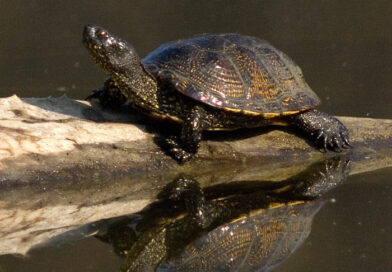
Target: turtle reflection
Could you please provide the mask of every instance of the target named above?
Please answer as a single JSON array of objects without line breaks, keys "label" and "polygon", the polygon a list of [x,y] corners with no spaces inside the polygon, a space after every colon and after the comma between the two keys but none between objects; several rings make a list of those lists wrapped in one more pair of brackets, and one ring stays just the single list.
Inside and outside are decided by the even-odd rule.
[{"label": "turtle reflection", "polygon": [[97,235],[99,239],[112,244],[117,254],[126,258],[120,271],[268,271],[283,261],[302,244],[310,233],[312,219],[324,202],[318,197],[344,181],[349,173],[349,161],[336,158],[314,164],[302,173],[282,182],[254,181],[240,181],[201,189],[198,182],[188,177],[181,177],[166,186],[159,196],[160,200],[152,204],[136,215],[113,219],[105,232]]}]

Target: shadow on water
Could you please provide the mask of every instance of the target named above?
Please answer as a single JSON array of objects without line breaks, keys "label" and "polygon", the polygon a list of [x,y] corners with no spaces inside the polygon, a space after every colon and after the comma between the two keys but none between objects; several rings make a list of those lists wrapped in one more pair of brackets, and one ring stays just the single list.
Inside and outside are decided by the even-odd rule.
[{"label": "shadow on water", "polygon": [[336,157],[310,165],[306,170],[279,183],[270,181],[249,181],[233,182],[202,188],[198,182],[190,177],[181,176],[165,186],[157,196],[157,201],[151,204],[138,213],[125,216],[97,221],[53,238],[43,246],[78,240],[93,234],[102,242],[111,244],[115,252],[123,261],[120,271],[268,271],[283,262],[299,247],[304,243],[311,230],[312,220],[324,203],[322,195],[344,182],[350,171],[350,161],[343,157]]}]

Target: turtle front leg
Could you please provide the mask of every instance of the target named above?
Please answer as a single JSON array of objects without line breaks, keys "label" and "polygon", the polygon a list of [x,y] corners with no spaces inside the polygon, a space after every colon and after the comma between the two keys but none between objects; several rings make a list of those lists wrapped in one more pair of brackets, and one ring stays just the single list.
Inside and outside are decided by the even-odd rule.
[{"label": "turtle front leg", "polygon": [[205,229],[209,227],[218,216],[219,218],[220,212],[219,207],[206,199],[203,190],[200,186],[199,182],[188,177],[182,176],[165,186],[164,190],[158,195],[158,199],[168,199],[176,201],[183,200],[185,204],[186,210],[191,218],[200,228]]},{"label": "turtle front leg", "polygon": [[183,122],[180,138],[176,137],[169,137],[166,141],[169,146],[169,153],[180,163],[184,163],[192,158],[196,153],[199,147],[202,136],[202,131],[209,125],[206,121],[208,116],[207,112],[203,108],[199,106],[195,106],[187,116]]},{"label": "turtle front leg", "polygon": [[329,149],[336,152],[341,152],[345,148],[350,147],[349,134],[347,129],[338,119],[323,112],[318,111],[313,109],[299,114],[291,117],[292,124],[307,134],[314,142],[317,147],[325,151]]},{"label": "turtle front leg", "polygon": [[89,101],[93,99],[98,99],[98,100],[103,109],[109,108],[112,109],[119,109],[127,100],[127,99],[118,88],[115,83],[111,78],[108,78],[105,82],[103,87],[93,91],[89,96],[84,99]]}]

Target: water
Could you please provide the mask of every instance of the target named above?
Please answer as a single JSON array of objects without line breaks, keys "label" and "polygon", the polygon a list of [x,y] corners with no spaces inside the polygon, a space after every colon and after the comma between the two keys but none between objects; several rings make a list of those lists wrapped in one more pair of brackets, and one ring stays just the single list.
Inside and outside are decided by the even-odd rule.
[{"label": "water", "polygon": [[308,82],[324,101],[323,107],[326,111],[341,115],[381,117],[385,118],[391,115],[391,107],[386,106],[386,101],[391,101],[390,82],[392,55],[392,23],[390,19],[392,5],[389,1],[377,0],[357,1],[351,0],[343,1],[333,0],[317,2],[308,0],[292,1],[249,1],[245,4],[241,1],[198,1],[198,5],[191,1],[183,1],[175,4],[171,1],[99,1],[91,1],[59,3],[51,1],[3,1],[0,18],[2,39],[0,45],[0,71],[1,83],[0,92],[3,97],[16,93],[22,96],[53,96],[65,93],[74,98],[83,98],[93,89],[101,85],[105,76],[93,63],[85,49],[81,45],[81,37],[82,27],[88,23],[94,23],[104,26],[133,44],[142,57],[164,42],[203,33],[236,32],[256,36],[267,40],[293,58],[302,68]]},{"label": "water", "polygon": [[[391,168],[360,175],[351,176],[345,181],[345,176],[349,170],[343,162],[329,168],[330,176],[334,176],[330,183],[336,182],[340,185],[336,188],[325,187],[317,192],[327,192],[323,197],[303,204],[295,202],[298,198],[298,193],[292,199],[293,206],[310,205],[309,208],[300,208],[290,220],[287,212],[283,212],[275,218],[269,219],[265,211],[259,219],[266,228],[276,220],[285,226],[280,228],[278,233],[284,237],[276,240],[274,244],[288,244],[294,253],[276,253],[284,262],[270,271],[340,271],[389,271],[392,267],[392,262],[388,253],[392,248],[392,237],[389,217],[391,206],[392,187],[389,183],[392,172]],[[32,250],[27,257],[17,257],[9,255],[0,256],[0,268],[4,271],[58,271],[117,271],[126,260],[115,255],[111,243],[105,243],[94,237],[83,238],[84,234],[95,233],[99,230],[103,233],[111,226],[116,226],[117,219],[110,219],[86,225],[55,238],[48,244]],[[308,180],[305,189],[319,184],[325,184],[324,176],[317,174],[323,167],[316,167],[306,175],[301,175],[302,182]],[[166,203],[149,209],[145,214],[154,214],[153,218],[174,213],[176,209]],[[127,229],[136,224],[140,224],[140,216],[136,217],[131,215],[131,220],[125,225]],[[214,193],[225,191],[226,195],[230,190],[221,190],[225,187],[204,190],[211,197]],[[261,200],[254,203],[252,215],[257,216],[257,206],[263,206]],[[246,198],[248,203],[253,198],[252,194],[261,189],[252,189]],[[150,219],[143,223],[144,227],[138,227],[139,233],[148,228]],[[121,239],[128,236],[122,227]],[[243,205],[238,205],[236,209],[245,209]],[[267,240],[262,244],[269,248]],[[297,185],[298,181],[293,180],[291,184]],[[286,194],[279,190],[278,196]],[[286,188],[289,183],[279,186]],[[197,235],[203,237],[205,231]],[[250,186],[257,187],[253,181]],[[301,215],[307,220],[302,222]],[[201,238],[201,244],[207,238]],[[274,241],[273,234],[269,239]],[[274,193],[268,201],[272,201]],[[314,179],[315,175],[322,177]],[[234,197],[230,203],[235,203]],[[224,214],[229,214],[229,208]],[[290,228],[294,232],[290,235]]]},{"label": "water", "polygon": [[[86,23],[94,23],[104,26],[133,44],[142,57],[164,42],[203,33],[237,32],[266,39],[293,58],[301,67],[309,84],[317,93],[323,101],[322,109],[332,114],[376,118],[391,118],[392,84],[390,78],[392,74],[392,2],[382,0],[361,1],[347,0],[312,1],[308,0],[290,1],[197,1],[143,1],[69,1],[65,3],[49,1],[15,1],[0,2],[0,41],[0,96],[16,94],[23,97],[58,96],[65,93],[72,98],[84,98],[91,90],[101,86],[105,76],[93,63],[81,43],[81,30]],[[390,255],[392,242],[390,213],[392,189],[390,185],[391,168],[370,173],[352,176],[341,186],[326,195],[327,201],[315,217],[310,235],[298,250],[272,271],[392,271]],[[121,265],[122,260],[113,254],[111,246],[91,237],[58,247],[42,247],[29,253],[29,259],[8,255],[0,256],[0,271],[114,271]]]},{"label": "water", "polygon": [[389,195],[392,191],[390,183],[391,169],[387,169],[366,174],[350,177],[346,183],[331,193],[330,199],[335,199],[336,203],[330,202],[324,206],[315,218],[310,236],[303,246],[286,262],[276,269],[276,271],[314,271],[314,270],[331,272],[336,271],[391,271],[392,265],[389,253],[392,248],[391,224],[384,217],[390,215],[391,199]]}]

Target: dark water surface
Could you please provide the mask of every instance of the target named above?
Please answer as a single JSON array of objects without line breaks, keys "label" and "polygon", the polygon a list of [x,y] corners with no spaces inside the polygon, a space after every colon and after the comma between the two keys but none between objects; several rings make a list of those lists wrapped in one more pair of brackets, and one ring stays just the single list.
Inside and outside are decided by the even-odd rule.
[{"label": "dark water surface", "polygon": [[[105,75],[95,66],[81,43],[81,34],[83,26],[88,23],[95,23],[103,26],[132,43],[142,57],[162,43],[203,33],[237,32],[266,39],[293,58],[302,68],[308,83],[323,101],[322,109],[335,115],[381,118],[392,119],[392,2],[388,0],[341,1],[335,0],[315,0],[205,1],[72,1],[17,0],[0,2],[0,96],[18,95],[24,97],[60,96],[64,93],[73,98],[83,99],[92,90],[102,85]],[[388,169],[350,177],[344,185],[329,193],[326,199],[334,199],[324,205],[315,217],[311,234],[302,246],[285,262],[272,271],[370,271],[385,272],[392,271],[392,211],[392,169]],[[112,253],[111,247],[93,238],[88,238],[71,245],[37,249],[30,253],[30,258],[0,256],[0,271],[116,271],[122,261]]]},{"label": "dark water surface", "polygon": [[391,107],[385,103],[392,101],[391,82],[392,64],[392,3],[387,0],[344,1],[332,0],[313,1],[309,0],[289,1],[282,0],[248,1],[206,1],[178,1],[69,1],[65,2],[37,0],[27,1],[18,0],[1,2],[0,28],[1,32],[0,55],[0,95],[5,96],[16,94],[23,96],[54,96],[66,93],[73,98],[83,98],[93,89],[101,85],[105,76],[92,62],[87,52],[81,45],[81,34],[83,26],[89,22],[104,26],[133,44],[141,56],[146,55],[162,43],[203,33],[214,33],[235,32],[256,36],[267,40],[293,58],[302,68],[309,85],[317,92],[324,102],[323,106],[326,111],[341,115],[384,117],[391,117]]},{"label": "dark water surface", "polygon": [[[345,183],[323,197],[325,203],[315,215],[309,237],[299,244],[299,248],[280,265],[271,270],[261,270],[278,272],[293,271],[314,271],[327,272],[350,271],[363,272],[372,271],[385,272],[392,271],[392,260],[389,255],[392,250],[392,226],[390,217],[392,205],[392,188],[390,181],[392,174],[392,167],[366,174],[350,176]],[[0,271],[94,271],[117,271],[123,261],[115,255],[111,246],[91,237],[58,246],[51,246],[34,249],[30,252],[28,257],[17,257],[9,255],[0,256]]]}]

